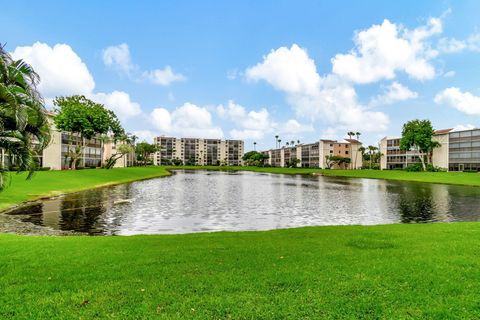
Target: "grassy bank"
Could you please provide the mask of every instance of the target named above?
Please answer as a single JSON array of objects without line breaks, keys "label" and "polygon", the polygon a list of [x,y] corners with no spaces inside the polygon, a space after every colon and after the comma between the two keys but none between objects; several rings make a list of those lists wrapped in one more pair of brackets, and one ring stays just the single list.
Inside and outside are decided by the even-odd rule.
[{"label": "grassy bank", "polygon": [[159,167],[132,167],[128,168],[117,168],[109,170],[101,169],[95,169],[71,171],[37,171],[32,180],[26,180],[26,173],[17,174],[12,172],[11,176],[11,183],[5,191],[0,193],[0,210],[2,210],[22,202],[43,197],[84,190],[104,186],[168,175],[171,174],[165,168]]},{"label": "grassy bank", "polygon": [[355,319],[446,318],[471,319],[480,317],[480,258],[478,250],[480,243],[480,223],[456,223],[452,224],[323,227],[257,232],[198,234],[167,236],[101,237],[35,237],[0,235],[0,318],[42,319],[47,318],[101,318],[230,319],[307,319],[344,318]]},{"label": "grassy bank", "polygon": [[321,174],[327,176],[379,179],[420,182],[431,183],[450,184],[472,186],[480,186],[480,174],[476,173],[452,172],[410,172],[395,170],[329,170],[309,168],[303,168],[255,167],[229,167],[207,166],[203,167],[195,166],[184,166],[182,167],[164,167],[167,168],[204,169],[215,170],[238,170],[270,173],[293,174]]}]

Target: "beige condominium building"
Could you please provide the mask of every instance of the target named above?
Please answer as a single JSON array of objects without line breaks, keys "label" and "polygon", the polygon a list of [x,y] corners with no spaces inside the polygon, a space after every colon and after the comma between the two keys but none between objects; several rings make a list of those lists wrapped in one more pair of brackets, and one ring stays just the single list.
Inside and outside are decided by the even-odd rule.
[{"label": "beige condominium building", "polygon": [[[434,149],[430,157],[430,162],[435,166],[451,171],[480,170],[480,129],[475,129],[456,131],[449,129],[435,131],[434,140],[440,142],[440,147]],[[381,161],[381,169],[389,169],[402,168],[419,161],[418,154],[414,154],[410,151],[405,152],[400,150],[399,145],[400,138],[383,138],[380,143],[382,155],[384,154]]]},{"label": "beige condominium building", "polygon": [[289,161],[296,159],[300,160],[297,164],[298,167],[303,167],[326,168],[329,166],[327,157],[332,156],[339,156],[351,159],[350,163],[339,166],[334,164],[333,168],[357,169],[361,168],[363,163],[362,159],[362,155],[359,149],[362,145],[360,141],[353,139],[346,139],[342,141],[332,140],[322,140],[314,143],[304,144],[299,144],[295,146],[285,147],[277,149],[273,149],[261,152],[269,156],[269,158],[265,161],[270,165],[280,167],[285,167]]},{"label": "beige condominium building", "polygon": [[52,129],[51,137],[52,136],[50,144],[43,150],[43,154],[40,165],[43,167],[48,167],[53,170],[68,169],[70,160],[68,156],[69,144],[69,140],[71,140],[70,145],[71,151],[75,146],[82,145],[84,146],[77,167],[100,167],[102,163],[102,142],[100,136],[95,137],[91,139],[82,139],[77,135]]},{"label": "beige condominium building", "polygon": [[[125,142],[121,141],[113,142],[115,141],[109,141],[103,144],[103,160],[105,161],[111,157],[111,156],[116,154],[118,146],[125,144]],[[119,158],[116,162],[114,166],[115,168],[120,167],[127,167],[132,166],[134,165],[135,155],[134,149],[132,144],[132,152],[125,154]]]},{"label": "beige condominium building", "polygon": [[[37,157],[37,163],[39,167],[49,168],[52,170],[58,170],[67,169],[69,166],[68,150],[69,142],[70,139],[73,146],[69,147],[73,150],[78,145],[84,145],[77,167],[100,167],[102,162],[102,151],[103,146],[99,135],[91,139],[81,139],[78,135],[60,131],[56,129],[54,124],[50,118],[51,134],[51,140],[49,144]],[[15,165],[14,160],[2,151],[0,153],[2,166],[6,166]]]},{"label": "beige condominium building", "polygon": [[200,139],[202,138],[177,138],[173,137],[159,136],[154,139],[154,144],[160,147],[160,151],[156,152],[154,156],[154,165],[170,164],[175,159],[181,160],[183,164],[190,165],[243,165],[242,159],[244,152],[244,142],[240,140]]}]

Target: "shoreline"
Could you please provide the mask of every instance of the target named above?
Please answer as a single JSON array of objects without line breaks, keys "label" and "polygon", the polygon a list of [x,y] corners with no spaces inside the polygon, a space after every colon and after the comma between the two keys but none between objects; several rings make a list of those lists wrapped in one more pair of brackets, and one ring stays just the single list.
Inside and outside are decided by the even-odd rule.
[{"label": "shoreline", "polygon": [[[427,183],[476,187],[480,186],[480,177],[474,173],[416,172],[365,170],[328,170],[312,168],[249,167],[191,166],[148,166],[144,167],[119,168],[110,170],[98,169],[71,171],[46,171],[39,175],[54,183],[55,188],[35,195],[25,193],[22,201],[5,203],[4,199],[8,198],[9,188],[4,194],[0,194],[0,233],[7,233],[29,235],[79,235],[78,233],[53,229],[22,221],[23,215],[12,215],[8,213],[28,204],[46,199],[84,191],[91,189],[98,189],[145,180],[171,176],[177,170],[195,170],[236,172],[240,171],[275,174],[298,175],[315,177],[316,176],[347,178],[373,179],[406,182]],[[93,183],[77,185],[73,188],[69,187],[61,188],[62,178],[70,179],[97,174],[102,175],[105,179]],[[22,182],[21,175],[12,183],[11,189],[18,183],[28,186],[38,186],[43,181],[35,181],[36,177],[31,180]],[[475,179],[465,182],[462,178],[466,176]],[[120,173],[128,173],[128,176],[118,177]],[[456,181],[445,181],[446,178],[455,178]],[[437,178],[436,182],[424,178]],[[57,180],[52,180],[52,176],[56,176]],[[17,185],[17,189],[22,188]]]}]

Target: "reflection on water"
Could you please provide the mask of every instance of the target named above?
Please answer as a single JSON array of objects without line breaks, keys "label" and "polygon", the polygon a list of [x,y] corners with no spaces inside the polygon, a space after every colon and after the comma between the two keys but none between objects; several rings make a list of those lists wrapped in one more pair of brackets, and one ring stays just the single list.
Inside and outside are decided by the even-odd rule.
[{"label": "reflection on water", "polygon": [[480,221],[480,188],[377,180],[277,175],[248,172],[179,171],[171,177],[156,179],[76,193],[32,204],[17,210],[11,214],[27,214],[25,221],[58,229],[84,232],[94,235],[119,235],[176,233],[229,230],[263,230],[304,226],[325,225],[411,223],[439,221]]}]

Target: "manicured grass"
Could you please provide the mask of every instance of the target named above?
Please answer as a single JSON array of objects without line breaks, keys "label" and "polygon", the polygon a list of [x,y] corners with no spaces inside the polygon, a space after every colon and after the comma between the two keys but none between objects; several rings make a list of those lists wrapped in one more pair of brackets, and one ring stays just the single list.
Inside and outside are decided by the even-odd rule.
[{"label": "manicured grass", "polygon": [[98,318],[231,319],[420,319],[480,319],[480,223],[457,223],[450,224],[322,227],[256,232],[219,233],[164,236],[104,237],[43,237],[0,235],[0,319]]},{"label": "manicured grass", "polygon": [[181,167],[164,167],[167,168],[204,169],[215,170],[239,170],[260,172],[288,174],[319,174],[327,176],[331,176],[359,178],[381,179],[432,183],[451,184],[473,186],[480,186],[480,174],[476,173],[452,172],[409,172],[397,170],[331,170],[308,168],[298,168],[262,167],[229,167],[207,166],[203,167],[187,166]]},{"label": "manicured grass", "polygon": [[0,193],[0,211],[19,203],[41,197],[49,196],[89,189],[97,187],[128,182],[138,180],[168,175],[171,174],[165,168],[159,167],[132,167],[128,168],[117,168],[109,170],[101,169],[94,169],[71,171],[40,171],[35,173],[34,177],[30,180],[26,180],[26,173],[17,174],[11,173],[11,182],[9,186],[5,191]]}]

